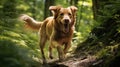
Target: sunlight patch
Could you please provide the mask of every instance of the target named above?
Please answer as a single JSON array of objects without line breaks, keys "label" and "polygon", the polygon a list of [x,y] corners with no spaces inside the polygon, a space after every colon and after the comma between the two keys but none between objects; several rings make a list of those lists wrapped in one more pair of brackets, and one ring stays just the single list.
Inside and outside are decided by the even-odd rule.
[{"label": "sunlight patch", "polygon": [[91,4],[92,0],[91,2],[80,1],[79,0],[78,5],[88,6],[92,6],[92,2]]}]

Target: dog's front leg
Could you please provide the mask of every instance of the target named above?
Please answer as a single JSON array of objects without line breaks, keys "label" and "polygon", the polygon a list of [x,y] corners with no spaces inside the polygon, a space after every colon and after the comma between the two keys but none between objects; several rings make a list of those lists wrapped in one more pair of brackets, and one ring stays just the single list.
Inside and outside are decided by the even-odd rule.
[{"label": "dog's front leg", "polygon": [[49,58],[52,59],[53,59],[52,50],[51,44],[49,47]]},{"label": "dog's front leg", "polygon": [[69,41],[69,42],[65,44],[64,49],[64,54],[66,54],[71,46],[71,41]]},{"label": "dog's front leg", "polygon": [[65,56],[61,45],[58,45],[57,48],[59,59],[59,61],[61,61],[65,59]]}]

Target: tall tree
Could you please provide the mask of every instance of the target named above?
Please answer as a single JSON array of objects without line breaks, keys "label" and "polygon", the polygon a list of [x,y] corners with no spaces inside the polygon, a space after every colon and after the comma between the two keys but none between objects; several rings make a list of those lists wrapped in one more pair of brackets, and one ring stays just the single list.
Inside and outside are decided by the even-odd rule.
[{"label": "tall tree", "polygon": [[70,5],[74,5],[77,6],[79,0],[69,0]]},{"label": "tall tree", "polygon": [[44,19],[52,14],[51,13],[49,10],[49,6],[54,5],[54,2],[56,1],[52,0],[45,0],[44,11]]},{"label": "tall tree", "polygon": [[99,0],[92,0],[93,6],[93,13],[94,19],[96,19],[97,21],[98,10],[100,6],[99,4]]}]

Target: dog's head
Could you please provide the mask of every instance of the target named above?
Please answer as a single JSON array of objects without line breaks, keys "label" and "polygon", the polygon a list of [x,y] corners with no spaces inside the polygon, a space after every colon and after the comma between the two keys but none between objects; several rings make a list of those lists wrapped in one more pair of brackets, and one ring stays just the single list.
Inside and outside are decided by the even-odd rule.
[{"label": "dog's head", "polygon": [[52,12],[55,20],[61,27],[62,29],[61,30],[65,33],[69,32],[70,27],[74,25],[75,21],[75,19],[77,8],[75,6],[71,6],[67,8],[64,8],[60,6],[50,6],[49,8]]}]

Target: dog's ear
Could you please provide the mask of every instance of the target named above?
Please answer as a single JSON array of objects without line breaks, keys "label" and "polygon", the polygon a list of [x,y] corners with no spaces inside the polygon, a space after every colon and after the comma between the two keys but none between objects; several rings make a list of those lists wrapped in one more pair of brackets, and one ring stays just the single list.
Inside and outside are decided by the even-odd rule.
[{"label": "dog's ear", "polygon": [[50,5],[49,10],[51,10],[51,11],[55,17],[61,8],[61,6],[51,6]]},{"label": "dog's ear", "polygon": [[74,14],[76,14],[76,12],[78,9],[78,8],[74,6],[70,6],[69,8],[71,9]]},{"label": "dog's ear", "polygon": [[69,6],[71,7],[67,7],[72,11],[73,16],[73,20],[72,21],[71,26],[74,26],[76,21],[76,13],[78,9],[78,8],[74,6]]}]

